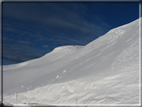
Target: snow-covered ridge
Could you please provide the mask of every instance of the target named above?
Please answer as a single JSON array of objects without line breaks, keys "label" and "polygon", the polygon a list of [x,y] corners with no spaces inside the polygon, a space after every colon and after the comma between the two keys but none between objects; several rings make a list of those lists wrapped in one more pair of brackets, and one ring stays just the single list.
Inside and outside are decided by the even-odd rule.
[{"label": "snow-covered ridge", "polygon": [[[96,44],[100,45],[101,44],[104,44],[112,42],[118,38],[124,35],[124,34],[129,32],[130,30],[135,29],[137,32],[139,29],[138,30],[139,26],[139,22],[141,21],[138,21],[142,18],[140,18],[132,22],[125,25],[123,25],[119,27],[112,29],[105,34],[105,36],[103,35],[98,38],[90,43],[86,45],[93,44],[95,45]],[[97,43],[101,43],[99,44]]]},{"label": "snow-covered ridge", "polygon": [[[84,46],[74,45],[70,45],[66,46],[61,46],[56,48],[52,51],[50,53],[46,54],[40,58],[35,59],[28,61],[22,62],[18,64],[8,65],[4,65],[3,67],[4,71],[15,69],[26,66],[27,64],[27,66],[41,59],[51,59],[51,57],[54,57],[54,60],[56,59],[55,57],[57,57],[57,59],[61,57],[67,55],[68,55],[75,52],[76,51],[82,48]],[[58,56],[55,56],[56,55]]]},{"label": "snow-covered ridge", "polygon": [[63,46],[55,48],[53,51],[47,54],[40,58],[33,60],[14,65],[4,66],[4,75],[3,79],[4,89],[4,102],[23,103],[36,103],[63,104],[124,104],[139,104],[140,100],[139,95],[139,83],[140,85],[139,77],[140,73],[139,72],[139,19],[126,25],[110,30],[109,32],[95,40],[85,46]]}]

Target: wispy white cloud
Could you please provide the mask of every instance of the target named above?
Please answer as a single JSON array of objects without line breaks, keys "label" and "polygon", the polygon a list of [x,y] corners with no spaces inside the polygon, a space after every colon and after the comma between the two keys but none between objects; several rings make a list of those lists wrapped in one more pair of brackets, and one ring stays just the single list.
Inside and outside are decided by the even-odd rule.
[{"label": "wispy white cloud", "polygon": [[50,46],[46,45],[41,46],[44,48],[48,48]]}]

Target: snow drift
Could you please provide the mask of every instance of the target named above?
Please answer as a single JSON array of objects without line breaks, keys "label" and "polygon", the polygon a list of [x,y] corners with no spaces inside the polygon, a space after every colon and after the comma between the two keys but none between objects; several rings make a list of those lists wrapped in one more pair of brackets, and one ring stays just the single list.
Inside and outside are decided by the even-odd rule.
[{"label": "snow drift", "polygon": [[3,89],[4,103],[9,102],[14,104],[19,103],[37,103],[59,105],[57,104],[68,105],[87,105],[94,104],[92,105],[101,104],[114,104],[118,105],[125,104],[125,105],[130,104],[139,105],[140,103],[140,60],[139,62],[140,57],[139,46],[140,46],[139,39],[139,25],[140,19],[137,20],[130,23],[111,30],[109,32],[93,41],[85,46],[63,46],[55,48],[53,51],[47,54],[40,58],[32,60],[17,64],[3,66]]}]

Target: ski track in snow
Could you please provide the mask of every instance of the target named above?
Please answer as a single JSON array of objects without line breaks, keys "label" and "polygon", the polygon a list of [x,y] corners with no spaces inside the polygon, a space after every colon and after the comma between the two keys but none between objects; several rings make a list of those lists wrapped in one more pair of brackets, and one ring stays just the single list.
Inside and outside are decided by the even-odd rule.
[{"label": "ski track in snow", "polygon": [[140,83],[139,78],[139,41],[139,20],[130,23],[111,30],[109,32],[95,40],[85,46],[64,46],[56,48],[56,49],[40,58],[34,60],[28,61],[21,63],[12,65],[4,66],[4,96],[4,103],[9,102],[13,104],[35,103],[39,103],[55,105],[61,104],[62,105],[68,105],[73,104],[73,105],[105,104],[117,104],[115,105],[124,104],[135,104],[139,105],[140,101],[139,96],[140,91],[139,86]]}]

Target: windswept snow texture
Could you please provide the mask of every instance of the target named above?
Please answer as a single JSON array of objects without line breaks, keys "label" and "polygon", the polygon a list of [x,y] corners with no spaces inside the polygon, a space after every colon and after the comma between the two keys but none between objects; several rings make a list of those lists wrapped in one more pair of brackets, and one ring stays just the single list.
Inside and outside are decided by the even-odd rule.
[{"label": "windswept snow texture", "polygon": [[4,102],[7,103],[9,102],[14,104],[19,103],[32,103],[55,104],[77,105],[82,104],[118,104],[133,104],[140,105],[140,78],[139,54],[139,19],[130,23],[114,29],[110,30],[109,32],[95,40],[85,46],[64,46],[56,48],[51,52],[40,58],[13,65],[8,65],[3,67],[4,71],[3,74]]}]

